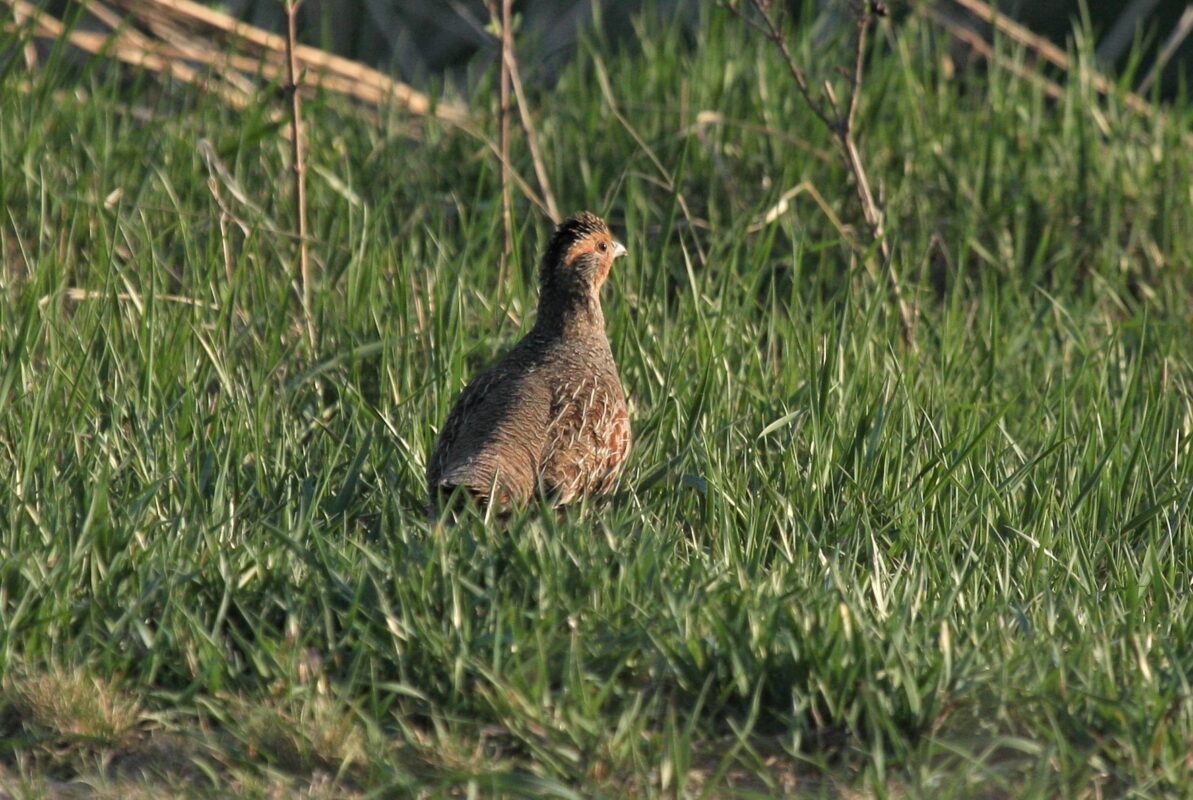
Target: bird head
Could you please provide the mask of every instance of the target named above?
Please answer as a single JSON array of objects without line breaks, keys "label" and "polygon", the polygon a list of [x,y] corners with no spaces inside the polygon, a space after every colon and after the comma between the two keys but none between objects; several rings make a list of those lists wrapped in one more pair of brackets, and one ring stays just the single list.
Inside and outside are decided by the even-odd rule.
[{"label": "bird head", "polygon": [[540,284],[543,292],[596,296],[607,278],[615,259],[626,254],[626,248],[614,239],[605,221],[590,212],[581,212],[563,221],[554,232],[540,266]]}]

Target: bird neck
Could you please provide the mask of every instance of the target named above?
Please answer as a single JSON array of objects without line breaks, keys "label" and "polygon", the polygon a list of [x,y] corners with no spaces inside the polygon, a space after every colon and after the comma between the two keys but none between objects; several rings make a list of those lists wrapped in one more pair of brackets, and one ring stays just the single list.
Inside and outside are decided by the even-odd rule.
[{"label": "bird neck", "polygon": [[545,291],[540,297],[536,322],[536,327],[545,332],[572,335],[594,331],[604,333],[604,319],[599,296],[586,292]]}]

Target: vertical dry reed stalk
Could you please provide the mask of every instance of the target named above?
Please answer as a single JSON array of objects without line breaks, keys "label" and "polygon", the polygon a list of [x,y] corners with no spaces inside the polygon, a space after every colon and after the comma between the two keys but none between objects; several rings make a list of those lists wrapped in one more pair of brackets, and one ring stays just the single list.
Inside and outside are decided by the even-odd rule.
[{"label": "vertical dry reed stalk", "polygon": [[306,167],[302,123],[301,95],[299,89],[299,68],[296,53],[298,0],[286,0],[287,24],[286,48],[287,70],[287,83],[286,90],[290,98],[292,168],[296,201],[295,220],[298,239],[302,312],[312,354],[316,353],[318,341],[311,311],[311,284],[309,260],[309,244],[305,180]]},{"label": "vertical dry reed stalk", "polygon": [[886,8],[880,0],[864,0],[855,7],[856,21],[852,70],[849,75],[848,92],[844,103],[839,102],[831,82],[824,81],[820,96],[814,92],[805,72],[795,59],[789,47],[784,29],[784,5],[774,0],[749,0],[753,15],[735,3],[727,4],[742,20],[769,40],[780,54],[805,104],[831,132],[854,179],[855,188],[865,224],[879,250],[894,303],[897,307],[904,343],[915,349],[915,311],[905,299],[884,226],[884,215],[874,195],[855,137],[857,112],[863,84],[867,34],[877,17],[886,15]]}]

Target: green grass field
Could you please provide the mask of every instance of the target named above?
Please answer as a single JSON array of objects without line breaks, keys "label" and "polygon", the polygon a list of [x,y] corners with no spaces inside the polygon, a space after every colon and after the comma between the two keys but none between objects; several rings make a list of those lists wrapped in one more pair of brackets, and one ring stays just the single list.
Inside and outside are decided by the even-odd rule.
[{"label": "green grass field", "polygon": [[[768,224],[765,213],[804,181],[865,241],[849,175],[772,51],[724,13],[712,13],[692,48],[680,32],[645,23],[631,44],[592,38],[552,89],[531,92],[548,172],[564,209],[605,213],[629,248],[605,291],[609,333],[631,404],[636,446],[616,499],[606,506],[516,517],[505,530],[471,520],[437,532],[424,519],[423,468],[435,431],[464,381],[533,323],[537,259],[551,226],[517,194],[515,253],[504,283],[497,280],[502,238],[499,164],[473,135],[393,111],[374,121],[332,96],[306,103],[317,349],[309,347],[297,296],[288,151],[275,93],[241,113],[193,91],[93,61],[79,70],[56,54],[32,76],[11,61],[0,93],[0,795],[330,797],[1163,797],[1193,792],[1193,451],[1193,152],[1193,104],[1178,99],[1158,117],[1136,116],[1073,76],[1059,101],[1000,69],[955,72],[936,33],[913,19],[878,31],[858,124],[861,149],[882,196],[903,288],[919,309],[916,350],[903,346],[887,286],[875,282],[807,190]],[[798,53],[821,75],[848,61],[848,49],[802,46]],[[210,182],[200,141],[207,140],[232,179]],[[533,183],[529,154],[516,138],[515,167]],[[625,122],[599,87],[603,69]]]}]

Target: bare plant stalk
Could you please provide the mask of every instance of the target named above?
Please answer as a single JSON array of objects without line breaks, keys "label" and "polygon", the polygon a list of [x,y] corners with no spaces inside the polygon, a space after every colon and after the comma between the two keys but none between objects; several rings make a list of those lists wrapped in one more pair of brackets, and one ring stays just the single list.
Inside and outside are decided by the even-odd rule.
[{"label": "bare plant stalk", "polygon": [[299,72],[296,53],[296,18],[300,0],[286,0],[287,22],[286,53],[288,83],[286,89],[290,96],[292,165],[296,203],[296,227],[298,236],[302,309],[309,343],[313,353],[317,347],[317,339],[311,312],[311,296],[305,178],[306,166],[302,131],[301,96],[299,89]]},{"label": "bare plant stalk", "polygon": [[[22,50],[26,68],[30,72],[36,71],[38,63],[37,49],[32,36],[25,38],[23,34],[24,44]],[[24,28],[31,19],[30,7],[23,3],[18,2],[12,5],[14,20],[18,28]]]},{"label": "bare plant stalk", "polygon": [[503,231],[503,244],[498,273],[498,286],[504,286],[507,263],[513,248],[512,189],[511,169],[509,157],[510,141],[510,65],[513,61],[512,52],[513,43],[511,23],[512,15],[512,0],[501,0],[500,10],[496,0],[484,0],[491,24],[499,29],[499,35],[501,51],[499,102],[499,148],[500,152]]},{"label": "bare plant stalk", "polygon": [[[1122,92],[1116,84],[1097,71],[1089,68],[1082,62],[1073,63],[1065,53],[1050,42],[1004,16],[982,0],[952,0],[953,4],[962,8],[992,26],[1000,33],[1069,75],[1075,74],[1084,80],[1088,79],[1094,90],[1101,96],[1119,98],[1128,111],[1167,126],[1169,117],[1163,110],[1152,104],[1137,92]],[[965,22],[954,19],[936,4],[923,3],[915,5],[915,11],[926,16],[980,56],[1036,86],[1051,99],[1058,100],[1064,96],[1064,88],[1024,61],[1001,53]],[[1193,147],[1193,133],[1185,132],[1182,138]]]},{"label": "bare plant stalk", "polygon": [[853,70],[849,78],[848,95],[843,109],[828,81],[820,88],[821,95],[814,94],[806,74],[793,57],[783,30],[782,5],[776,6],[774,0],[748,0],[758,19],[753,18],[736,3],[728,5],[744,21],[770,41],[781,55],[805,104],[831,132],[853,177],[863,218],[873,240],[877,244],[895,303],[898,309],[904,341],[914,348],[915,312],[904,298],[889,242],[885,237],[884,216],[873,194],[855,136],[855,124],[863,82],[866,41],[868,32],[876,17],[885,14],[885,9],[878,0],[863,0],[857,11]]},{"label": "bare plant stalk", "polygon": [[883,260],[888,266],[892,279],[892,285],[896,295],[900,294],[898,281],[891,263],[891,253],[889,241],[884,236],[884,216],[874,198],[853,134],[862,83],[867,32],[871,22],[869,7],[859,15],[857,25],[854,69],[849,97],[848,109],[844,117],[840,119],[836,133],[855,179],[856,190],[865,220],[880,248]]},{"label": "bare plant stalk", "polygon": [[537,133],[533,123],[523,89],[511,36],[509,50],[504,50],[503,59],[508,59],[507,68],[514,92],[521,120],[526,136],[534,168],[548,213],[554,224],[559,224],[562,220],[557,203],[553,194],[538,144]]}]

